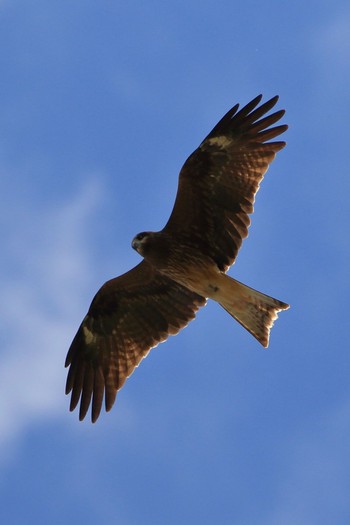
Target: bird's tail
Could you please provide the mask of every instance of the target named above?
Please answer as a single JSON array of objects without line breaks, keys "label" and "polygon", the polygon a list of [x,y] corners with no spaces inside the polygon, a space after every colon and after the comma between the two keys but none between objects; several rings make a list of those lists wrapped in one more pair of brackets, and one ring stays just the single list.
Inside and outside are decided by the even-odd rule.
[{"label": "bird's tail", "polygon": [[274,322],[277,318],[279,311],[288,309],[289,305],[253,289],[222,273],[216,296],[212,297],[233,317],[257,339],[266,348],[269,343],[270,330]]}]

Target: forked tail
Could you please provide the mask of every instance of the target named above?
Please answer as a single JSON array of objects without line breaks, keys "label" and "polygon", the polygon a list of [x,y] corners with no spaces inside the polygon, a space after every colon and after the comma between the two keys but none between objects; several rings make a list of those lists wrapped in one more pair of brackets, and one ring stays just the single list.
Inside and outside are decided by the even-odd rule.
[{"label": "forked tail", "polygon": [[218,296],[215,298],[228,313],[233,317],[257,339],[264,347],[268,347],[270,332],[274,322],[277,319],[279,311],[288,309],[289,305],[249,287],[224,274],[220,274],[222,275]]}]

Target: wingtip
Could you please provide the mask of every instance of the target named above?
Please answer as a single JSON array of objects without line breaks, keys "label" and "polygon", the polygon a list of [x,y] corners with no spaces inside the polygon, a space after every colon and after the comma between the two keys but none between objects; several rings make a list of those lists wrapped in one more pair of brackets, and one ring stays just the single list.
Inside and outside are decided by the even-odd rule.
[{"label": "wingtip", "polygon": [[[271,144],[273,144],[275,153],[282,150],[286,145],[287,143],[284,141],[275,141]],[[268,142],[267,144],[269,144]]]},{"label": "wingtip", "polygon": [[91,415],[91,423],[94,424],[95,424],[99,416],[99,414],[95,416],[93,415]]},{"label": "wingtip", "polygon": [[88,407],[86,408],[81,402],[80,406],[79,417],[79,421],[83,421],[86,416],[86,415],[88,411]]},{"label": "wingtip", "polygon": [[[274,105],[278,102],[279,98],[280,98],[279,95],[275,95],[266,101],[265,103],[270,103]],[[260,103],[262,100],[264,96],[261,92],[260,94],[255,97],[251,102],[253,103],[255,102]]]}]

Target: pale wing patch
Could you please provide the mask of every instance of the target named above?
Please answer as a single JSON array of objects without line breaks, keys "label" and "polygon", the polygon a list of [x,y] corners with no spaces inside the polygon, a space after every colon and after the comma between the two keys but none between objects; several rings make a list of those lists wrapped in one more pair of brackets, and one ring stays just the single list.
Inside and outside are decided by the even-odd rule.
[{"label": "pale wing patch", "polygon": [[207,139],[202,143],[200,147],[206,146],[208,145],[213,146],[217,146],[223,149],[227,147],[229,147],[232,142],[232,138],[228,136],[217,136],[219,137],[214,137]]},{"label": "pale wing patch", "polygon": [[83,334],[87,345],[92,345],[90,344],[96,343],[97,339],[96,335],[91,332],[86,326],[83,326]]}]

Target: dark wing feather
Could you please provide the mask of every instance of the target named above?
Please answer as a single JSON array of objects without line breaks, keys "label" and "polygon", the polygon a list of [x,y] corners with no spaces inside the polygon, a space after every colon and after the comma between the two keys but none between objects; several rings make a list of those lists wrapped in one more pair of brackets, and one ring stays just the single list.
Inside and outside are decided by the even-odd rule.
[{"label": "dark wing feather", "polygon": [[70,410],[74,409],[80,401],[80,420],[84,419],[92,400],[92,422],[96,421],[99,416],[104,397],[107,411],[111,409],[116,397],[117,392],[152,347],[165,340],[170,335],[176,334],[193,319],[198,308],[205,304],[205,299],[155,271],[147,262],[142,261],[139,265],[120,277],[108,281],[97,293],[72,343],[67,355],[65,366],[70,366],[67,379],[66,394],[72,392]]},{"label": "dark wing feather", "polygon": [[286,125],[271,127],[285,114],[283,109],[261,119],[278,101],[277,96],[258,107],[262,98],[261,94],[240,110],[238,104],[225,115],[188,159],[180,172],[178,190],[174,207],[168,222],[163,231],[170,233],[195,247],[202,253],[212,258],[222,271],[226,271],[235,259],[243,239],[247,236],[256,193],[265,173],[277,152],[285,146],[285,141],[266,142],[281,134],[287,129]]}]

